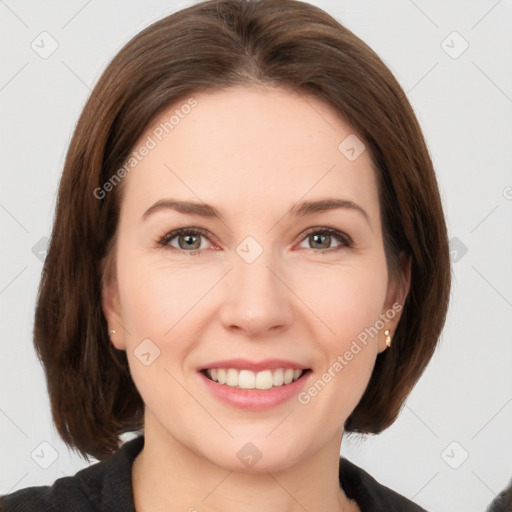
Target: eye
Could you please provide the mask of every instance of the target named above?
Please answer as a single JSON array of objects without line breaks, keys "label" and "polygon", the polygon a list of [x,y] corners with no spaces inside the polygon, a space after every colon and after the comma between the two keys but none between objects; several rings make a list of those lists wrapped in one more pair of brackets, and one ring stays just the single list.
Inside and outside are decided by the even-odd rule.
[{"label": "eye", "polygon": [[[311,249],[318,253],[332,252],[330,249],[338,250],[347,247],[351,247],[353,243],[351,239],[345,234],[333,228],[327,228],[313,228],[307,231],[305,235],[303,235],[304,241],[314,245],[311,247],[305,247]],[[335,247],[329,247],[333,238],[339,242],[339,245]]]},{"label": "eye", "polygon": [[[165,246],[169,246],[175,249],[184,251],[190,255],[198,254],[202,249],[200,248],[201,244],[201,237],[208,238],[206,235],[206,231],[200,228],[182,228],[170,232],[165,235],[157,242],[158,246],[164,247]],[[177,246],[171,243],[175,238],[177,241]]]},{"label": "eye", "polygon": [[[205,247],[201,248],[201,238],[209,239],[207,231],[200,228],[181,228],[172,231],[163,236],[157,242],[157,247],[169,247],[187,253],[187,255],[195,255],[200,253]],[[322,227],[310,228],[306,233],[302,235],[301,240],[308,241],[312,240],[314,247],[306,247],[317,253],[334,252],[331,250],[339,250],[353,245],[352,240],[345,234],[333,228]],[[338,246],[330,247],[333,238],[339,242]],[[176,239],[176,244],[172,242]]]}]

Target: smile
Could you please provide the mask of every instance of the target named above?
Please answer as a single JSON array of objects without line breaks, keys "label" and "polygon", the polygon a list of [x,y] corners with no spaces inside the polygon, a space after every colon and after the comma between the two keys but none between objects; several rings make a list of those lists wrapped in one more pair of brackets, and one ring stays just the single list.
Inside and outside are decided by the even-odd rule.
[{"label": "smile", "polygon": [[225,368],[211,368],[203,371],[207,378],[222,385],[238,389],[248,389],[267,390],[276,387],[287,385],[299,379],[307,370],[284,368],[268,369],[256,372],[247,369]]}]

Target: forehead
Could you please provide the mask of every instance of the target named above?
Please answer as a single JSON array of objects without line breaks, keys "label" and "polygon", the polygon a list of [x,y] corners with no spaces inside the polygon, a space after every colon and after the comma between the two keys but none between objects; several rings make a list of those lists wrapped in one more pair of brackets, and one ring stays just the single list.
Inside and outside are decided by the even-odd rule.
[{"label": "forehead", "polygon": [[351,127],[334,108],[313,96],[298,94],[282,88],[238,86],[220,91],[192,94],[162,111],[145,131],[133,149],[141,153],[144,145],[149,148],[128,176],[123,202],[139,210],[167,195],[183,199],[198,200],[217,205],[223,210],[231,205],[249,210],[266,205],[280,204],[282,208],[303,198],[338,195],[364,204],[371,214],[377,214],[377,193],[375,175],[368,151],[364,151],[356,158],[347,158],[347,144],[359,152],[363,143]]}]

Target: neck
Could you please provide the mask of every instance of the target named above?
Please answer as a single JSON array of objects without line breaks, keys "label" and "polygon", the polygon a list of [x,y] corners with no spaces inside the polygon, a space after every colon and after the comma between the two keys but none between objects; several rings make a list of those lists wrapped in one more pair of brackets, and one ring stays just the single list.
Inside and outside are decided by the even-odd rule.
[{"label": "neck", "polygon": [[241,510],[259,512],[263,510],[270,512],[312,512],[316,511],[349,512],[360,511],[356,504],[348,499],[338,483],[339,452],[342,431],[320,450],[291,467],[273,472],[237,472],[218,466],[180,443],[161,427],[146,417],[144,432],[145,439],[143,449],[135,459],[132,470],[132,481],[135,507],[136,511],[153,512],[176,510],[195,512],[203,510],[229,512]]}]

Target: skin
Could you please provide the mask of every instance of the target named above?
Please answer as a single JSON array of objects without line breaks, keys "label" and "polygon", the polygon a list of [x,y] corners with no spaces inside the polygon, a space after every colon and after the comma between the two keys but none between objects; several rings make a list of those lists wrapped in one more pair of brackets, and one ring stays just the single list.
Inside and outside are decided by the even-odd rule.
[{"label": "skin", "polygon": [[[306,389],[342,356],[360,332],[371,326],[397,302],[403,304],[409,288],[409,274],[405,271],[405,288],[398,290],[389,278],[383,246],[376,177],[368,150],[351,162],[338,149],[339,143],[354,131],[333,108],[317,99],[274,87],[239,86],[219,92],[194,94],[198,104],[125,178],[113,272],[103,288],[103,308],[109,327],[117,332],[110,339],[117,349],[126,350],[133,379],[145,403],[145,447],[134,463],[132,476],[136,509],[147,511],[173,510],[246,511],[360,510],[338,485],[339,454],[345,421],[359,401],[367,385],[378,353],[386,350],[384,328],[306,405],[294,398],[266,411],[248,411],[225,404],[212,395],[196,372],[199,366],[216,360],[237,357],[258,361],[268,358],[282,358],[300,362],[312,369]],[[161,208],[141,220],[143,213],[158,200],[169,197],[212,204],[221,211],[225,222]],[[340,208],[298,218],[285,213],[297,201],[323,199],[329,197],[351,200],[365,210],[369,219],[354,209]],[[173,229],[199,226],[210,233],[196,241],[201,252],[190,257],[185,240],[176,236],[167,247],[157,247],[157,241]],[[235,250],[248,235],[254,238],[264,251],[249,265]],[[134,354],[134,349],[148,337],[160,350],[160,355],[147,367]],[[263,454],[253,467],[243,466],[236,453],[249,441]],[[350,248],[334,237],[315,242],[314,234],[326,226],[340,230],[354,241]],[[138,141],[140,145],[160,122],[167,119],[179,105],[174,105],[161,114]],[[385,326],[394,333],[400,317],[399,313]],[[312,233],[304,234],[308,228],[320,228]]]}]

